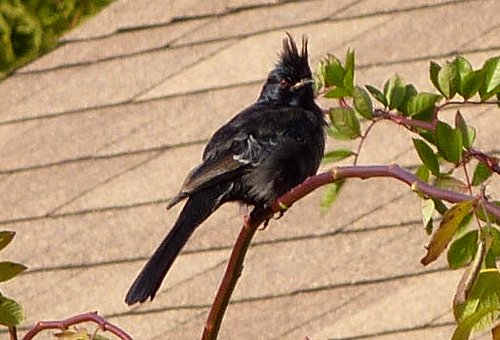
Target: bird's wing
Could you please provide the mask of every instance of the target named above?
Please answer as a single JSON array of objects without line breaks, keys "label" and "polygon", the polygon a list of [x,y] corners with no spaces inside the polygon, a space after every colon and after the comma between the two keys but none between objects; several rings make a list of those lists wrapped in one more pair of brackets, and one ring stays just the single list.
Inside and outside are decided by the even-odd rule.
[{"label": "bird's wing", "polygon": [[240,132],[231,142],[213,153],[189,173],[183,184],[179,193],[168,203],[168,208],[173,206],[194,192],[206,187],[240,176],[245,169],[259,164],[263,159],[263,152],[270,149],[265,145],[273,142],[269,139],[257,140],[250,134]]}]

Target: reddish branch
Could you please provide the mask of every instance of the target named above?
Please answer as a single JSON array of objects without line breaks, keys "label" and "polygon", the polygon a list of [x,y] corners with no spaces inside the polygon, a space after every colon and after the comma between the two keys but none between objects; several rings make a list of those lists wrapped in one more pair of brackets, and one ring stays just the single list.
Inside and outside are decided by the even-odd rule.
[{"label": "reddish branch", "polygon": [[[336,167],[329,171],[311,177],[279,198],[268,211],[257,214],[252,214],[250,218],[246,218],[230,257],[224,276],[206,322],[202,338],[203,340],[216,339],[231,295],[242,272],[242,265],[251,240],[260,224],[271,218],[274,213],[279,213],[290,207],[297,201],[321,186],[346,178],[357,178],[366,179],[374,177],[387,177],[396,179],[410,186],[414,192],[415,191],[426,196],[447,201],[453,203],[469,200],[476,200],[476,197],[435,187],[419,180],[415,175],[397,165],[354,166]],[[500,219],[500,207],[490,202],[484,202],[484,208],[498,219]]]},{"label": "reddish branch", "polygon": [[[375,109],[373,115],[374,119],[382,119],[389,120],[397,124],[405,127],[410,130],[421,129],[430,131],[434,131],[436,127],[437,119],[430,122],[417,120],[409,118],[405,116],[388,112],[380,109]],[[500,175],[500,168],[499,161],[497,158],[482,152],[474,148],[470,148],[466,151],[466,155],[476,158],[480,162],[487,166],[490,170]],[[459,103],[452,102],[448,102],[449,105],[458,105]],[[468,102],[471,104],[480,104],[475,102]]]},{"label": "reddish branch", "polygon": [[102,331],[107,331],[115,335],[121,339],[126,340],[132,340],[133,338],[124,331],[118,327],[110,323],[100,316],[95,312],[90,312],[68,318],[63,320],[53,321],[41,321],[34,325],[26,334],[23,338],[23,340],[29,340],[31,339],[40,332],[45,330],[52,329],[66,330],[71,326],[77,324],[87,322],[92,322],[98,324]]}]

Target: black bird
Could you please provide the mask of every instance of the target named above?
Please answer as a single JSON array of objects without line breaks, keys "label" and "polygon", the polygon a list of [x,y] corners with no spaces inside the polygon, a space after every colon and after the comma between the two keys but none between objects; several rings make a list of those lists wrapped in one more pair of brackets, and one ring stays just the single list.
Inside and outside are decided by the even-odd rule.
[{"label": "black bird", "polygon": [[184,182],[180,191],[169,204],[168,209],[182,200],[188,199],[172,229],[156,250],[137,277],[126,295],[125,302],[130,305],[139,302],[143,302],[149,298],[153,299],[170,267],[195,229],[219,207],[225,202],[234,201],[254,206],[253,214],[268,208],[280,196],[312,175],[316,173],[323,155],[325,139],[324,130],[325,122],[322,110],[316,104],[314,100],[312,75],[308,62],[307,39],[303,37],[300,54],[293,39],[289,36],[283,40],[283,50],[275,67],[269,74],[256,103],[243,110],[217,131],[210,140],[204,150],[202,163],[191,171]]}]

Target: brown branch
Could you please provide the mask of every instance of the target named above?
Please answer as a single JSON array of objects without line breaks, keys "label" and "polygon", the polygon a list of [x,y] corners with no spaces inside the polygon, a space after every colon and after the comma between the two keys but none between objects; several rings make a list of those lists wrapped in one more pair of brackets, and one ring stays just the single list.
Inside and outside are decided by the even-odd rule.
[{"label": "brown branch", "polygon": [[[435,130],[437,121],[435,120],[431,122],[423,121],[412,119],[402,115],[392,114],[390,112],[380,109],[375,109],[373,115],[374,119],[382,119],[389,120],[410,130],[419,129],[427,130],[431,132]],[[489,155],[479,150],[470,147],[466,152],[470,156],[476,158],[480,162],[487,166],[492,171],[500,175],[500,166],[498,158]],[[469,104],[490,104],[496,102],[465,102]],[[466,103],[458,102],[448,102],[446,103],[457,105]]]},{"label": "brown branch", "polygon": [[[273,214],[282,212],[289,208],[296,202],[321,186],[346,178],[357,178],[366,179],[376,177],[387,177],[396,179],[410,186],[412,190],[431,197],[454,203],[469,200],[475,200],[476,197],[436,187],[421,181],[413,174],[397,165],[354,166],[336,167],[326,172],[308,178],[301,184],[292,189],[275,201],[271,208],[263,211],[252,211],[250,217],[246,218],[230,257],[225,273],[207,319],[202,337],[203,340],[216,339],[232,293],[242,272],[244,259],[252,238],[260,224],[269,219]],[[485,202],[484,206],[487,211],[500,220],[500,207],[490,202]]]},{"label": "brown branch", "polygon": [[409,118],[405,116],[396,114],[391,114],[390,112],[380,109],[375,109],[373,113],[373,117],[378,119],[382,119],[389,120],[399,125],[402,125],[411,130],[416,128],[430,131],[434,131],[436,126],[436,121],[431,122],[418,120]]},{"label": "brown branch", "polygon": [[445,107],[450,106],[456,106],[475,105],[498,105],[498,101],[471,101],[466,100],[462,101],[446,101],[442,104],[436,107],[438,111]]},{"label": "brown branch", "polygon": [[486,154],[478,150],[473,148],[469,148],[468,153],[468,155],[472,156],[485,165],[491,170],[496,173],[500,175],[500,167],[498,158]]},{"label": "brown branch", "polygon": [[66,330],[71,326],[77,324],[85,322],[93,322],[99,325],[100,329],[104,331],[108,331],[121,339],[126,340],[130,340],[134,339],[123,330],[116,326],[110,323],[100,316],[95,312],[89,312],[83,314],[68,318],[63,320],[53,321],[40,321],[35,324],[26,334],[23,338],[23,340],[30,340],[40,332],[46,330],[51,329],[55,329]]},{"label": "brown branch", "polygon": [[17,328],[14,326],[10,326],[8,327],[10,340],[16,340],[18,339],[17,334]]}]

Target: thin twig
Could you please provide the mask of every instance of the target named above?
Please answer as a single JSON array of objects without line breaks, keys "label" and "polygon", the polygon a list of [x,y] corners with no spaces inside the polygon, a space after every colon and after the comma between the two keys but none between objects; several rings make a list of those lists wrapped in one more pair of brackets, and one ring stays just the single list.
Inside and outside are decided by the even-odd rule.
[{"label": "thin twig", "polygon": [[416,128],[430,131],[434,131],[436,124],[435,122],[430,122],[413,119],[407,117],[402,115],[391,114],[390,112],[380,109],[376,109],[373,113],[373,117],[375,118],[389,120],[397,124],[402,125],[411,130]]},{"label": "thin twig", "polygon": [[[421,181],[411,172],[393,163],[393,165],[354,166],[336,167],[328,171],[308,178],[301,184],[297,186],[276,200],[269,210],[254,212],[246,219],[233,249],[223,278],[207,319],[202,338],[203,340],[216,339],[232,293],[242,272],[243,262],[250,242],[258,227],[275,213],[282,212],[289,208],[296,202],[321,186],[346,178],[357,178],[366,179],[376,177],[387,177],[396,179],[407,184],[415,191],[427,196],[455,203],[468,200],[475,200],[472,196],[436,187]],[[484,208],[500,220],[500,207],[490,202],[484,202]]]},{"label": "thin twig", "polygon": [[469,101],[465,100],[463,101],[447,101],[437,107],[438,111],[445,107],[450,106],[455,106],[474,105],[498,105],[498,101]]},{"label": "thin twig", "polygon": [[370,124],[363,135],[362,135],[356,151],[353,163],[353,165],[357,165],[357,163],[361,150],[362,147],[369,133],[373,127],[378,121],[379,120],[372,120]]},{"label": "thin twig", "polygon": [[68,328],[73,325],[85,322],[93,322],[99,325],[100,329],[104,331],[108,331],[123,340],[130,340],[134,339],[123,330],[116,326],[110,323],[100,316],[95,312],[89,312],[83,314],[68,318],[63,320],[53,321],[40,321],[35,324],[26,334],[23,338],[23,340],[29,340],[42,331],[50,329],[57,329],[64,330]]}]

